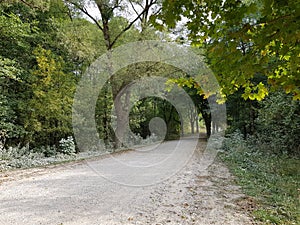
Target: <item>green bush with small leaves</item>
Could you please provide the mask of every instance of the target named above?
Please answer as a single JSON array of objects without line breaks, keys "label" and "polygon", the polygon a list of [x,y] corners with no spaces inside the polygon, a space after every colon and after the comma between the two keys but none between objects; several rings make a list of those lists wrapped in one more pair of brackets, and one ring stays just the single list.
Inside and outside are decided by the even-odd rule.
[{"label": "green bush with small leaves", "polygon": [[73,139],[74,138],[70,136],[65,139],[64,138],[60,140],[59,145],[59,152],[60,152],[67,155],[75,155],[76,151],[75,143]]},{"label": "green bush with small leaves", "polygon": [[258,117],[256,120],[257,128],[255,142],[261,146],[266,150],[276,153],[285,153],[300,156],[300,101],[293,100],[291,96],[281,92],[271,93],[271,95],[261,103],[261,107],[258,112]]}]

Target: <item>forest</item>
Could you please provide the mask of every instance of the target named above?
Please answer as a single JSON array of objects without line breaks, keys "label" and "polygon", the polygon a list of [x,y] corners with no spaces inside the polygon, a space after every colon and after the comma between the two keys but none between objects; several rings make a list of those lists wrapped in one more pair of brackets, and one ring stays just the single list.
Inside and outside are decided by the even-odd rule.
[{"label": "forest", "polygon": [[[89,151],[100,151],[126,148],[124,141],[129,145],[140,144],[144,141],[155,141],[157,137],[151,133],[148,126],[152,118],[158,117],[164,119],[166,126],[166,140],[173,140],[185,135],[203,132],[209,137],[221,130],[226,134],[220,158],[226,162],[238,178],[240,184],[250,196],[264,195],[260,208],[254,212],[256,217],[267,224],[296,224],[300,219],[299,212],[300,162],[300,5],[298,1],[286,0],[209,0],[196,1],[192,0],[0,0],[0,170],[37,166],[63,159],[70,160],[83,150],[76,145],[72,120],[74,97],[81,79],[89,68],[99,57],[125,44],[150,40],[175,43],[180,46],[188,46],[204,60],[220,85],[220,91],[213,93],[206,93],[197,81],[184,71],[167,64],[147,61],[133,64],[121,69],[108,79],[99,92],[95,107],[94,118],[99,138],[103,141],[104,149],[85,149]],[[134,81],[151,75],[165,78],[167,93],[179,86],[190,96],[195,107],[187,108],[188,114],[184,116],[179,114],[174,106],[164,98],[152,96],[139,99],[129,108],[130,99],[135,93],[122,91]],[[214,97],[219,104],[226,105],[226,126],[212,119],[213,111],[208,101]],[[134,136],[126,137],[123,129],[127,124]],[[126,114],[130,119],[126,125]]]}]

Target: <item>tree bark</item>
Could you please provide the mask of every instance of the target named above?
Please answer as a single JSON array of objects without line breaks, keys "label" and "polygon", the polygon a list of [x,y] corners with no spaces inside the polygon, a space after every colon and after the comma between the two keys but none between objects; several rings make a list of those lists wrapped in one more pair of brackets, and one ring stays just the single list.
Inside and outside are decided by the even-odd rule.
[{"label": "tree bark", "polygon": [[199,131],[199,118],[197,110],[196,112],[196,132],[198,135]]},{"label": "tree bark", "polygon": [[[115,110],[117,121],[116,129],[114,139],[114,148],[117,149],[122,147],[126,142],[125,138],[129,128],[129,118],[130,106],[129,108],[131,92],[128,88],[125,92],[120,93],[116,93],[114,100]],[[122,100],[123,95],[125,97],[123,101]]]}]

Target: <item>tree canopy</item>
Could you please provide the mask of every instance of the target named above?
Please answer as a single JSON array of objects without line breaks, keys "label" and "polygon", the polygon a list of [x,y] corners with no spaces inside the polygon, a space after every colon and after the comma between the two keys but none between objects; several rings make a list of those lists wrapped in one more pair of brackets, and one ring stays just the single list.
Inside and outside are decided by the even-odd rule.
[{"label": "tree canopy", "polygon": [[208,1],[180,0],[165,0],[160,14],[152,19],[160,28],[162,23],[170,28],[175,28],[178,21],[183,21],[188,29],[188,37],[194,45],[207,48],[207,55],[209,62],[220,82],[225,95],[228,95],[240,89],[244,90],[243,98],[262,100],[268,93],[270,89],[276,88],[280,88],[284,89],[286,93],[292,93],[295,99],[300,99],[300,77],[299,73],[300,57],[300,46],[299,48],[300,35],[299,31],[300,25],[299,21],[300,17],[300,4],[296,1],[288,0],[284,1],[266,0],[226,0],[221,2],[216,0]]}]

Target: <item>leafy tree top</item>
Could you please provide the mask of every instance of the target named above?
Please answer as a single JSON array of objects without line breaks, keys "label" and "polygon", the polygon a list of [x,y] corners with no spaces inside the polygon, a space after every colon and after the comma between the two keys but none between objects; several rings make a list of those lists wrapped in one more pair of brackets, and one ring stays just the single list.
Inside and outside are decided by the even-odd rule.
[{"label": "leafy tree top", "polygon": [[207,48],[207,56],[210,64],[218,77],[223,89],[223,93],[228,95],[240,89],[244,90],[243,98],[262,100],[268,93],[268,85],[271,89],[278,88],[282,88],[288,93],[292,93],[295,99],[300,99],[300,76],[299,72],[300,58],[300,49],[299,45],[300,37],[300,27],[299,18],[300,6],[297,1],[289,0],[282,1],[268,0],[226,0],[222,2],[215,0],[205,0],[201,1],[189,0],[165,0],[160,14],[152,19],[160,28],[162,23],[171,28],[175,28],[177,22],[185,18],[185,24],[189,31],[189,37],[193,45],[199,46]]}]

